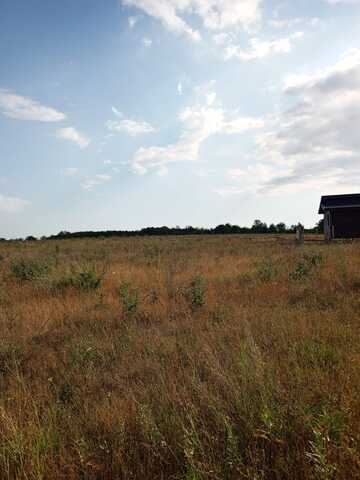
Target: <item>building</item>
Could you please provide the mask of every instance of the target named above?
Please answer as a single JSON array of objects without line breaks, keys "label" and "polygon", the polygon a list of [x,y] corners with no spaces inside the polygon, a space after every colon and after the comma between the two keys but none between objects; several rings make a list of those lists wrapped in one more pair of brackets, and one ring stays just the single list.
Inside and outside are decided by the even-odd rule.
[{"label": "building", "polygon": [[360,194],[347,194],[343,195],[336,195],[322,196],[318,213],[324,215],[324,231],[325,239],[328,241],[339,238],[355,238],[360,237]]}]

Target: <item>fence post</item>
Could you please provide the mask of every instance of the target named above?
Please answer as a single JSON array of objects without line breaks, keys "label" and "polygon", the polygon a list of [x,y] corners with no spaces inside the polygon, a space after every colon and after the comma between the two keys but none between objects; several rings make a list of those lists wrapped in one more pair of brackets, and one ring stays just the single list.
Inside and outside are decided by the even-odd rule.
[{"label": "fence post", "polygon": [[304,242],[304,227],[299,223],[296,228],[296,242],[299,244],[303,244]]}]

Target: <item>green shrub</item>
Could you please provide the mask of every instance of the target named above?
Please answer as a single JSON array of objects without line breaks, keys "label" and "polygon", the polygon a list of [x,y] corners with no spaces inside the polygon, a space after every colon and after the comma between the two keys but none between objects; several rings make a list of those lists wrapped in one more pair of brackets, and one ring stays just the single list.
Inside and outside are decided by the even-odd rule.
[{"label": "green shrub", "polygon": [[56,288],[61,290],[69,288],[74,288],[84,292],[90,292],[96,290],[101,286],[102,276],[97,273],[94,269],[89,269],[80,272],[74,273],[70,275],[64,277],[56,282],[55,285]]},{"label": "green shrub", "polygon": [[139,302],[139,293],[137,289],[133,287],[130,283],[126,282],[121,282],[119,289],[119,295],[122,303],[123,309],[125,313],[134,313],[138,310]]},{"label": "green shrub", "polygon": [[293,280],[300,280],[308,276],[313,272],[314,268],[318,267],[322,263],[323,259],[320,254],[304,254],[301,260],[298,261],[294,271],[290,273],[289,277]]},{"label": "green shrub", "polygon": [[260,267],[257,272],[257,275],[259,279],[263,282],[268,282],[272,280],[276,277],[278,273],[277,269],[271,261],[265,261]]},{"label": "green shrub", "polygon": [[313,254],[304,254],[303,257],[305,261],[309,264],[313,266],[318,266],[323,262],[323,258],[321,254],[317,254],[311,253]]},{"label": "green shrub", "polygon": [[19,258],[12,261],[10,268],[12,275],[17,279],[21,281],[31,281],[38,280],[45,276],[49,272],[50,268],[48,264],[44,261],[39,261],[32,259],[23,258]]},{"label": "green shrub", "polygon": [[191,281],[189,286],[187,290],[187,294],[191,304],[192,308],[197,308],[202,307],[205,303],[205,294],[206,296],[205,282],[203,276],[197,274]]}]

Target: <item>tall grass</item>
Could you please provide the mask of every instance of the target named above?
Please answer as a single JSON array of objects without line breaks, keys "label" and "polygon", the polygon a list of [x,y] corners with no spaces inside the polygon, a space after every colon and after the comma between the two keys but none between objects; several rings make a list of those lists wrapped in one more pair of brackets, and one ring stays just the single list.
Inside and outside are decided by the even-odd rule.
[{"label": "tall grass", "polygon": [[225,479],[360,479],[360,244],[309,245],[281,244],[266,237],[184,237],[47,241],[0,244],[0,479],[182,479],[186,480]]}]

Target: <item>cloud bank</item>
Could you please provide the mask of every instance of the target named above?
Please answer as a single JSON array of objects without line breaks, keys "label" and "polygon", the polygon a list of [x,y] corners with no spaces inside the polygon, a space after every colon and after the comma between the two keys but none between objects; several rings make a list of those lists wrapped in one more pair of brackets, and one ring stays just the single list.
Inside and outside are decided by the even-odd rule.
[{"label": "cloud bank", "polygon": [[64,120],[66,117],[64,113],[58,111],[53,108],[42,105],[38,102],[29,98],[21,96],[4,89],[0,89],[0,108],[3,114],[10,118],[29,121],[50,122],[58,122]]},{"label": "cloud bank", "polygon": [[[305,75],[291,75],[284,80],[284,95],[294,100],[292,107],[269,120],[270,128],[257,138],[258,150],[256,157],[262,159],[261,163],[257,163],[246,169],[228,172],[229,179],[237,181],[237,185],[228,188],[229,194],[235,191],[239,193],[251,185],[253,189],[261,193],[293,192],[309,189],[316,189],[322,192],[344,192],[358,190],[360,181],[360,138],[357,127],[360,123],[360,49],[352,49],[344,54],[338,62],[326,69]],[[222,189],[222,194],[226,193],[226,189]]]},{"label": "cloud bank", "polygon": [[251,130],[258,129],[263,127],[263,121],[260,119],[239,116],[238,112],[228,112],[216,100],[216,93],[210,90],[199,89],[197,93],[197,99],[194,104],[184,109],[179,115],[179,119],[184,129],[176,143],[165,146],[153,146],[140,148],[135,154],[131,163],[134,172],[140,174],[144,174],[150,170],[154,169],[161,173],[165,173],[167,166],[172,163],[185,162],[193,162],[198,160],[201,145],[211,136],[215,134],[223,134],[227,135],[238,134]]},{"label": "cloud bank", "polygon": [[30,203],[22,198],[7,196],[0,194],[0,212],[11,213],[18,213],[24,210]]},{"label": "cloud bank", "polygon": [[134,137],[141,134],[147,134],[151,133],[156,132],[156,129],[150,124],[144,121],[139,121],[128,119],[126,119],[122,113],[114,107],[111,108],[115,116],[119,117],[119,120],[109,120],[106,124],[106,126],[110,132],[125,133]]},{"label": "cloud bank", "polygon": [[82,148],[86,148],[91,142],[88,138],[79,132],[73,127],[66,127],[64,128],[58,129],[55,134],[57,138],[66,140],[75,143],[78,147]]},{"label": "cloud bank", "polygon": [[123,4],[130,7],[135,7],[160,21],[166,29],[175,33],[184,35],[194,41],[198,41],[201,38],[198,30],[192,28],[186,21],[186,16],[191,15],[195,15],[199,17],[204,27],[211,30],[221,30],[233,27],[238,27],[249,28],[261,20],[261,6],[262,0],[243,0],[239,1],[231,0],[123,0]]}]

